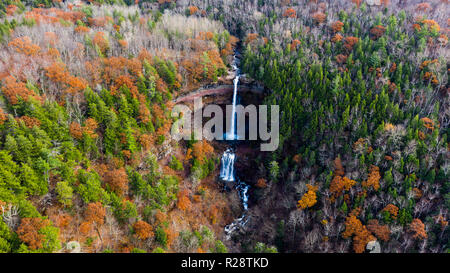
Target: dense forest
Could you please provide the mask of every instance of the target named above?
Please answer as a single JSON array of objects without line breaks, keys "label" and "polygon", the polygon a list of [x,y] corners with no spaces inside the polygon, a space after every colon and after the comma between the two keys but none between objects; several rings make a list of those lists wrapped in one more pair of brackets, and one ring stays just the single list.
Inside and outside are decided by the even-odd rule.
[{"label": "dense forest", "polygon": [[[101,0],[95,1],[7,0],[0,3],[0,238],[0,252],[350,252],[363,253],[373,241],[385,252],[448,252],[450,248],[448,221],[450,205],[450,146],[449,142],[450,106],[448,76],[450,72],[448,39],[450,25],[448,1],[380,0],[243,0],[239,1],[211,0]],[[241,56],[240,67],[246,77],[265,87],[264,105],[280,105],[280,147],[274,152],[254,152],[255,156],[247,158],[256,170],[245,177],[251,186],[250,220],[247,225],[229,240],[224,235],[224,227],[239,215],[241,208],[235,193],[224,191],[217,179],[222,145],[213,141],[173,141],[170,136],[174,99],[205,86],[226,82],[236,49]]]}]

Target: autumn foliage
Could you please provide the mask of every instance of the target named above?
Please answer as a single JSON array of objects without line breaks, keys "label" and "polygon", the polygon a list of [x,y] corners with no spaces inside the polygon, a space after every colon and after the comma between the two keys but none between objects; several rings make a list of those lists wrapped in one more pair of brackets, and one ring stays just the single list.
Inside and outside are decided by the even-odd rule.
[{"label": "autumn foliage", "polygon": [[42,219],[37,217],[33,218],[23,218],[20,225],[17,230],[17,233],[20,239],[28,245],[30,249],[35,250],[41,248],[44,240],[44,235],[40,232],[42,228],[51,224],[49,220]]},{"label": "autumn foliage", "polygon": [[302,210],[309,208],[313,206],[317,203],[317,198],[316,193],[318,189],[318,186],[313,186],[309,184],[307,184],[308,191],[307,189],[307,191],[298,202],[297,207]]},{"label": "autumn foliage", "polygon": [[413,234],[413,238],[421,240],[425,239],[428,237],[425,229],[425,226],[421,220],[416,218],[417,219],[413,219],[409,227],[410,230]]},{"label": "autumn foliage", "polygon": [[296,16],[296,11],[294,9],[290,8],[286,9],[283,13],[283,17],[295,18],[297,15]]},{"label": "autumn foliage", "polygon": [[369,170],[370,172],[367,180],[362,182],[362,186],[366,188],[371,188],[377,192],[380,187],[379,181],[381,177],[381,176],[379,172],[379,167],[372,165]]},{"label": "autumn foliage", "polygon": [[353,236],[353,248],[356,253],[363,253],[368,242],[375,240],[375,238],[370,232],[365,225],[364,226],[357,217],[356,213],[352,213],[346,218],[345,225],[345,229],[342,234],[343,238],[348,238]]},{"label": "autumn foliage", "polygon": [[133,225],[133,229],[137,237],[142,240],[145,240],[151,237],[153,237],[154,234],[151,225],[144,221],[140,220]]},{"label": "autumn foliage", "polygon": [[109,185],[114,192],[120,196],[124,194],[128,191],[128,177],[124,168],[119,168],[121,169],[116,169],[109,171],[106,173],[104,178],[105,182]]}]

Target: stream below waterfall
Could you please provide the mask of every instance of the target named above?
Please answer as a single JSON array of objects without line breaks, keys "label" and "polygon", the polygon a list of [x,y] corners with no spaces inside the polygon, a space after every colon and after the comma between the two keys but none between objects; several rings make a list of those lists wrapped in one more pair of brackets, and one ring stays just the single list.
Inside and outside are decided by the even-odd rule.
[{"label": "stream below waterfall", "polygon": [[[233,184],[234,188],[238,191],[240,200],[242,204],[244,212],[241,217],[237,218],[231,223],[224,228],[226,239],[229,240],[234,232],[244,227],[250,218],[247,215],[249,197],[248,192],[250,186],[244,182],[239,180],[238,176],[236,175],[234,165],[236,161],[236,155],[232,147],[229,147],[223,154],[221,160],[220,179],[225,182],[225,186],[231,183]],[[236,133],[236,106],[239,100],[238,89],[240,73],[238,66],[238,60],[235,54],[232,65],[232,66],[235,77],[233,81],[234,85],[232,105],[231,125],[225,134],[225,139],[228,141],[234,141],[238,139]]]}]

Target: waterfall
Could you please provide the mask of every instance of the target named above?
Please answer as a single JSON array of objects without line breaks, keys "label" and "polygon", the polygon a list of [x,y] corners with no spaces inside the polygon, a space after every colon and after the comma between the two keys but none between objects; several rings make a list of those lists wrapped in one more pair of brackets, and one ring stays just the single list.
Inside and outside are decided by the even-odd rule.
[{"label": "waterfall", "polygon": [[232,107],[231,122],[230,131],[226,134],[227,138],[225,139],[229,140],[233,140],[237,139],[235,132],[236,109],[237,93],[237,92],[239,80],[239,75],[237,72],[237,75],[233,81],[234,85],[233,98],[232,103]]},{"label": "waterfall", "polygon": [[[235,219],[231,224],[227,225],[224,229],[227,241],[230,239],[233,232],[245,226],[249,219],[246,215],[248,208],[248,198],[249,200],[248,191],[250,186],[236,178],[234,172],[234,165],[236,156],[232,149],[228,148],[222,155],[221,161],[220,180],[227,182],[232,182],[237,181],[235,187],[239,193],[239,197],[243,206],[244,211],[243,215],[239,218]],[[232,104],[231,125],[228,132],[224,135],[226,140],[236,140],[237,138],[235,131],[235,128],[237,95],[239,80],[239,70],[236,64],[237,63],[236,56],[234,56],[234,60],[232,64],[232,67],[235,72],[236,76],[233,81],[234,85],[233,97]]]},{"label": "waterfall", "polygon": [[220,179],[224,180],[225,181],[233,181],[235,180],[234,175],[234,167],[235,155],[232,151],[231,149],[227,149],[224,153],[221,159],[221,164],[222,166],[220,172]]}]

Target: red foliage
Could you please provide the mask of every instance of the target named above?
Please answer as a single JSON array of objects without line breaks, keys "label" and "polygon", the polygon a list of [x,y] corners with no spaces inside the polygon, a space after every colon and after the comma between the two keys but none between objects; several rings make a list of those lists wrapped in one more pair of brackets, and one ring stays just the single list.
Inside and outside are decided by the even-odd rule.
[{"label": "red foliage", "polygon": [[370,32],[374,40],[378,39],[380,37],[385,33],[386,29],[385,27],[381,25],[378,25],[374,27],[370,30]]},{"label": "red foliage", "polygon": [[335,21],[337,22],[332,23],[331,27],[332,31],[336,33],[337,32],[343,31],[342,30],[342,29],[344,25],[344,23],[340,21]]},{"label": "red foliage", "polygon": [[295,18],[297,17],[296,12],[293,8],[289,8],[285,10],[283,14],[283,17]]},{"label": "red foliage", "polygon": [[359,39],[356,37],[349,36],[344,39],[344,47],[349,51],[351,51],[352,50],[354,45],[357,43],[358,43]]}]

